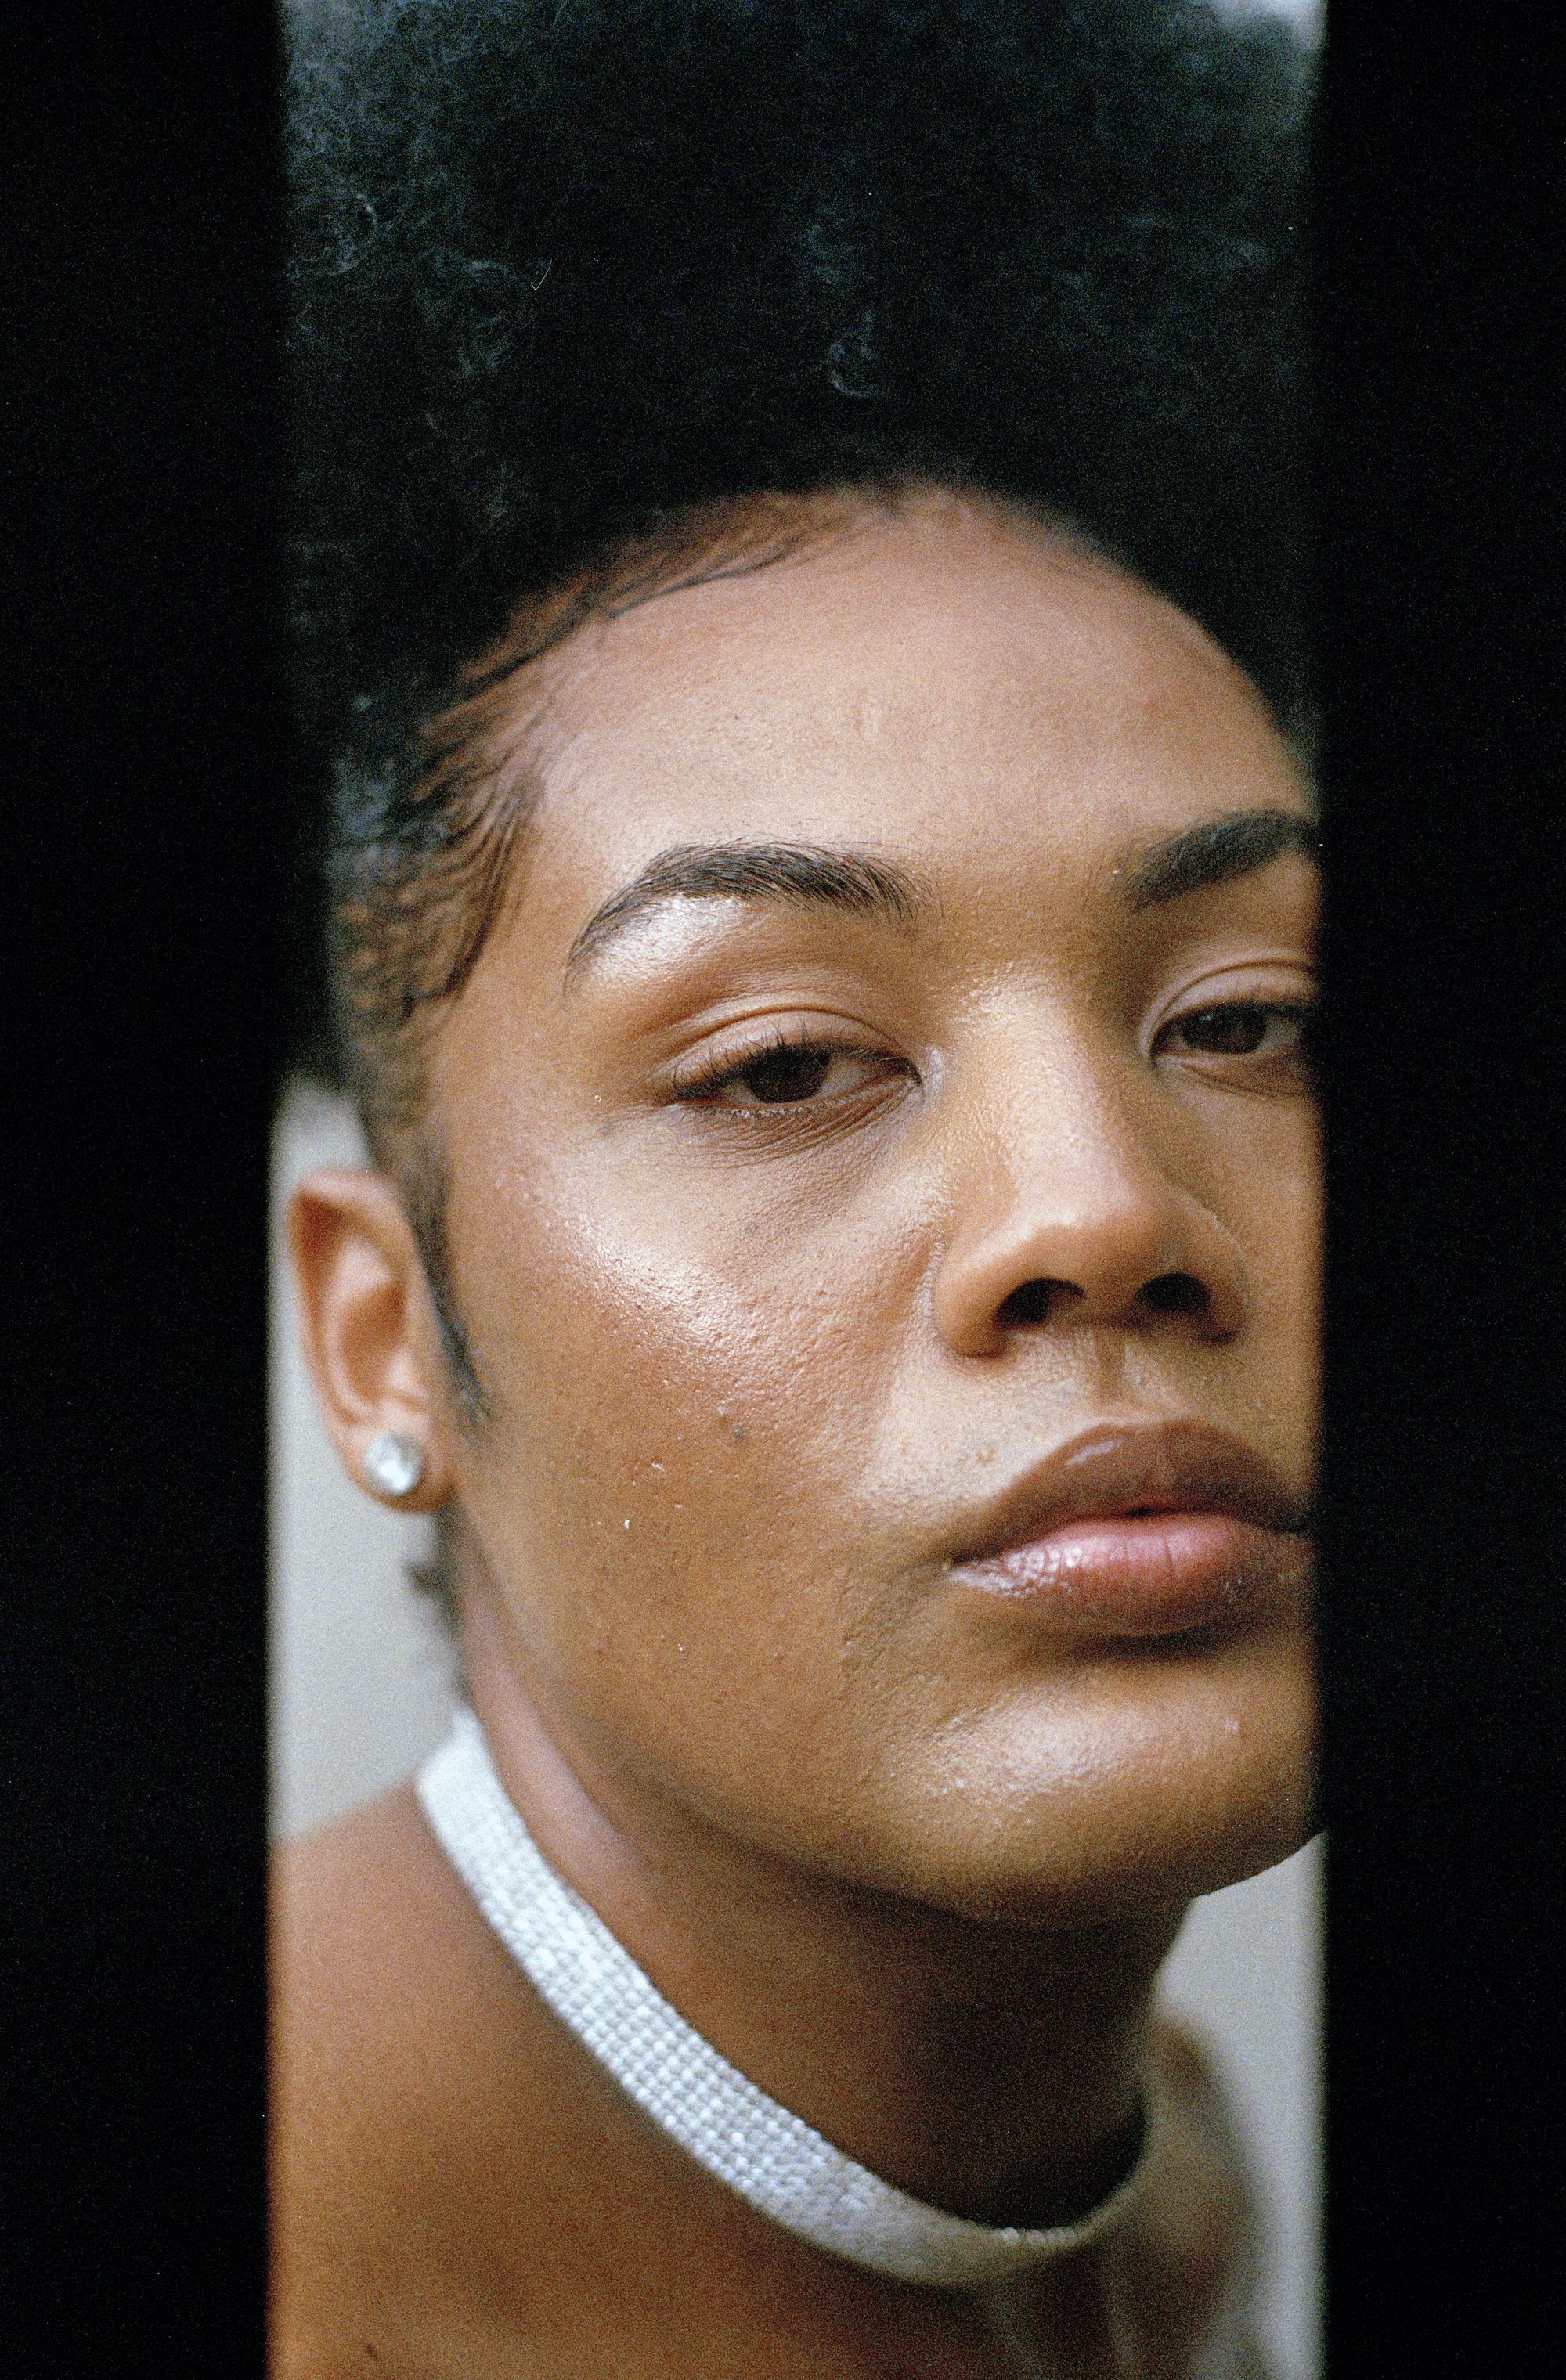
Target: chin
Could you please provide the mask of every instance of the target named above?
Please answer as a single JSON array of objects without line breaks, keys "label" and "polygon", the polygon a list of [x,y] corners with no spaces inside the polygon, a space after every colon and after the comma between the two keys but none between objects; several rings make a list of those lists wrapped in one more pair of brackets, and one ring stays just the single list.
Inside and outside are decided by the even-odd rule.
[{"label": "chin", "polygon": [[907,1828],[905,1888],[932,1904],[989,1922],[1062,1925],[1132,1919],[1243,1880],[1292,1855],[1316,1828],[1315,1693],[1307,1644],[1274,1644],[1268,1654],[1095,1660],[1066,1684],[1026,1690],[941,1733],[940,1754],[901,1777],[904,1827],[910,1788],[922,1806],[923,1827]]}]

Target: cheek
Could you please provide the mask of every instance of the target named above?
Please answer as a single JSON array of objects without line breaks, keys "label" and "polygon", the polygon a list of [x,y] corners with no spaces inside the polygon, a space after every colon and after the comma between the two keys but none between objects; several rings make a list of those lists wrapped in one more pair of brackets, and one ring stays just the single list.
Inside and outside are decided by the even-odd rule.
[{"label": "cheek", "polygon": [[[1248,1128],[1200,1142],[1176,1143],[1169,1169],[1232,1236],[1246,1288],[1247,1327],[1237,1345],[1221,1351],[1213,1381],[1232,1381],[1263,1422],[1266,1449],[1293,1472],[1314,1428],[1319,1366],[1324,1188],[1320,1129],[1313,1106],[1302,1100],[1240,1119]],[[1283,1437],[1265,1423],[1273,1415]]]},{"label": "cheek", "polygon": [[1268,1373],[1306,1432],[1313,1432],[1319,1383],[1322,1310],[1323,1203],[1318,1149],[1314,1135],[1296,1166],[1270,1176],[1269,1195],[1256,1202],[1247,1262],[1253,1286],[1255,1337]]},{"label": "cheek", "polygon": [[589,1208],[566,1179],[494,1202],[460,1246],[462,1292],[498,1413],[473,1455],[462,1496],[528,1649],[558,1688],[601,1695],[628,1725],[679,1724],[675,1706],[704,1695],[745,1727],[785,1726],[803,1743],[829,1722],[852,1644],[888,1618],[865,1543],[862,1486],[890,1394],[917,1257],[905,1245],[868,1246],[866,1233],[759,1222],[738,1203],[693,1232],[689,1216],[649,1197],[645,1180],[607,1197],[600,1174]]}]

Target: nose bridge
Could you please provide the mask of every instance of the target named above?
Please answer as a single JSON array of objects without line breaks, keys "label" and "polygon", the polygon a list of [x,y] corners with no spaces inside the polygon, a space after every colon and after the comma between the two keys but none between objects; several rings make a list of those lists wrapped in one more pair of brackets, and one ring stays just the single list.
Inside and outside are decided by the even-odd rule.
[{"label": "nose bridge", "polygon": [[1210,1333],[1234,1328],[1241,1302],[1232,1244],[1204,1208],[1171,1173],[1139,1091],[1137,1065],[1105,1035],[1055,1024],[1046,1035],[1036,1019],[998,1033],[954,1119],[952,1227],[936,1281],[937,1320],[946,1337],[965,1352],[994,1352],[1016,1327],[1037,1323],[1145,1325],[1175,1313]]},{"label": "nose bridge", "polygon": [[1080,1034],[1066,1047],[1061,1036],[1048,1052],[1034,1050],[1008,1084],[992,1131],[991,1197],[1000,1197],[995,1223],[1008,1235],[1028,1240],[1038,1231],[1053,1238],[1063,1232],[1109,1236],[1099,1260],[1109,1258],[1111,1242],[1137,1262],[1172,1237],[1172,1190],[1147,1132],[1123,1064],[1116,1065]]}]

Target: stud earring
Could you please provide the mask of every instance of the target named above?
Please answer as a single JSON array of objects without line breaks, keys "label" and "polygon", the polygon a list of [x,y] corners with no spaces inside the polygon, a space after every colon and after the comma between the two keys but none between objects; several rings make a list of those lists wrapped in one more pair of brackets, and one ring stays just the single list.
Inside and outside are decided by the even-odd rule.
[{"label": "stud earring", "polygon": [[373,1488],[396,1500],[411,1492],[424,1476],[427,1465],[424,1451],[414,1439],[388,1431],[376,1436],[366,1448],[362,1460],[365,1475]]}]

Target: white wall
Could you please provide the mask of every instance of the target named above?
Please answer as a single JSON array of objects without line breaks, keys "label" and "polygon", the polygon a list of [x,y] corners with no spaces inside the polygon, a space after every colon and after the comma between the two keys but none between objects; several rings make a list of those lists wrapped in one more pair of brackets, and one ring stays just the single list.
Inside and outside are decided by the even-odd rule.
[{"label": "white wall", "polygon": [[[314,1409],[291,1322],[291,1300],[274,1223],[272,1761],[274,1830],[289,1834],[335,1815],[406,1775],[444,1732],[451,1706],[450,1669],[439,1624],[406,1581],[406,1565],[424,1546],[424,1524],[398,1517],[355,1488],[338,1469]],[[1268,2234],[1261,2327],[1279,2380],[1317,2380],[1318,2298],[1319,1845],[1315,1845],[1268,1875],[1208,1898],[1193,1910],[1166,1972],[1166,1997],[1208,2037],[1227,2078],[1258,2183]],[[357,1128],[340,1104],[309,1093],[290,1099],[276,1136],[274,1198],[310,1163],[363,1161]]]}]

